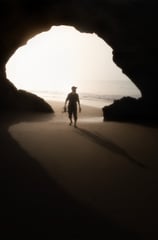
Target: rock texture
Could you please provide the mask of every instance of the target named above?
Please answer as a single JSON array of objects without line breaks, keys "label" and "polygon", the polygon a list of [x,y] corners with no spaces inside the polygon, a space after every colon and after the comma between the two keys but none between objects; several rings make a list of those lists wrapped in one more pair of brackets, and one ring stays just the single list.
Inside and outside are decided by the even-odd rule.
[{"label": "rock texture", "polygon": [[54,111],[48,103],[46,102],[41,98],[37,96],[36,95],[23,90],[17,90],[15,86],[8,80],[6,78],[6,82],[7,84],[2,85],[1,88],[2,94],[1,92],[1,97],[0,106],[1,112],[8,111],[12,112],[16,111],[21,112],[40,112],[53,113]]},{"label": "rock texture", "polygon": [[[37,0],[1,0],[0,5],[0,27],[1,31],[0,50],[1,55],[0,60],[0,90],[1,102],[6,102],[6,96],[5,91],[7,92],[9,87],[12,94],[16,93],[15,88],[7,81],[5,73],[5,65],[9,58],[15,51],[19,47],[36,34],[47,30],[53,25],[70,25],[75,27],[82,32],[95,33],[106,41],[113,49],[113,60],[140,90],[142,95],[141,105],[138,103],[139,112],[146,108],[148,101],[153,111],[150,109],[149,114],[146,110],[146,115],[150,114],[154,117],[157,117],[157,109],[158,101],[157,96],[158,86],[157,82],[158,70],[158,63],[157,59],[158,51],[157,22],[158,18],[157,11],[157,1],[155,0],[95,0],[81,0],[77,1],[67,0]],[[106,115],[107,108],[102,112]],[[113,113],[118,110],[113,107]],[[122,100],[117,103],[122,105]],[[125,106],[126,99],[125,98],[123,106]],[[114,117],[120,113],[113,114]],[[109,114],[107,114],[108,119]]]}]

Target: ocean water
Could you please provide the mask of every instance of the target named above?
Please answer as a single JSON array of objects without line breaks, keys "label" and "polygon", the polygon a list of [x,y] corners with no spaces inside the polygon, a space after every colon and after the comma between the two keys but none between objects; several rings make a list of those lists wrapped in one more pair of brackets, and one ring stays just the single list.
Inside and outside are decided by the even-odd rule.
[{"label": "ocean water", "polygon": [[[116,100],[119,99],[125,96],[126,95],[120,94],[119,95],[113,94],[103,94],[85,93],[81,93],[83,92],[77,94],[79,94],[81,104],[94,107],[101,108],[105,106],[107,106],[113,103],[115,99]],[[46,91],[30,91],[33,93],[43,98],[47,101],[59,101],[64,102],[67,96],[67,93],[62,92]],[[135,98],[139,98],[140,96],[140,94],[136,93],[132,94],[127,95]]]}]

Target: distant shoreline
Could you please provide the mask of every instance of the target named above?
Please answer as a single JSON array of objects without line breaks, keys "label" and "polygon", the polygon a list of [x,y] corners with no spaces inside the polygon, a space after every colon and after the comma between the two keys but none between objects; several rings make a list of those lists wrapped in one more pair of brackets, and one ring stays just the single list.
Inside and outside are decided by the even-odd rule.
[{"label": "distant shoreline", "polygon": [[[121,98],[125,96],[123,95],[113,95],[103,94],[95,93],[97,94],[91,93],[85,93],[79,92],[79,93],[81,104],[89,106],[97,107],[98,108],[102,108],[105,106],[111,105],[113,102],[113,101]],[[55,101],[64,102],[67,95],[68,94],[63,92],[49,91],[34,91],[28,90],[42,98],[44,98],[47,102],[51,101]],[[134,98],[138,98],[141,97],[137,94],[129,95]]]}]

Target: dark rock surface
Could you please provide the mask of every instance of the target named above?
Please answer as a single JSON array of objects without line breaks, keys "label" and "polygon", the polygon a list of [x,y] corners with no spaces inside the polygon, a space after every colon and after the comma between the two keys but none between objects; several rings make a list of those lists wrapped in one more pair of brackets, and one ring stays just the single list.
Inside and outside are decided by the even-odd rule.
[{"label": "dark rock surface", "polygon": [[[1,101],[7,102],[2,99],[6,97],[4,90],[8,91],[8,82],[5,73],[5,64],[16,49],[26,43],[30,38],[43,31],[47,31],[53,25],[70,25],[75,27],[82,32],[86,32],[90,33],[95,32],[109,44],[113,49],[113,60],[140,90],[142,95],[143,103],[149,101],[154,102],[156,106],[158,102],[157,97],[158,86],[157,81],[158,70],[157,63],[158,48],[157,43],[158,37],[157,30],[158,32],[157,23],[158,18],[157,11],[157,1],[153,0],[149,1],[145,0],[86,0],[74,1],[70,0],[66,1],[62,0],[33,0],[35,1],[29,0],[1,0],[0,5],[0,20],[1,38],[0,51],[1,55],[0,62],[0,91]],[[141,108],[147,108],[142,103]],[[16,93],[12,87],[13,92]]]},{"label": "dark rock surface", "polygon": [[157,105],[155,102],[145,101],[141,98],[140,99],[136,99],[129,97],[125,97],[119,100],[115,100],[114,103],[109,106],[105,106],[102,110],[103,110],[104,121],[112,120],[121,121],[133,122],[138,123],[142,123],[146,124],[147,122],[153,125],[154,124],[156,124],[158,117]]},{"label": "dark rock surface", "polygon": [[17,90],[15,86],[8,80],[7,79],[7,84],[2,85],[3,89],[1,96],[1,98],[0,107],[1,111],[7,111],[5,110],[12,112],[37,112],[54,113],[54,111],[48,103],[41,98],[37,96],[36,95],[23,90]]},{"label": "dark rock surface", "polygon": [[23,90],[18,90],[18,98],[17,105],[16,105],[18,110],[19,108],[21,111],[26,110],[24,111],[40,112],[53,113],[54,111],[48,103],[47,103],[41,98],[37,96],[36,95]]}]

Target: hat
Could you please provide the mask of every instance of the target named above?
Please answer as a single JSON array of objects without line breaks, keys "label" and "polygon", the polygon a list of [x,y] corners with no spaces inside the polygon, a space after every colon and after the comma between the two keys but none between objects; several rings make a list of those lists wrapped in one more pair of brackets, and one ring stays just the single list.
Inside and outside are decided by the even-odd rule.
[{"label": "hat", "polygon": [[72,86],[71,89],[76,89],[78,87]]}]

